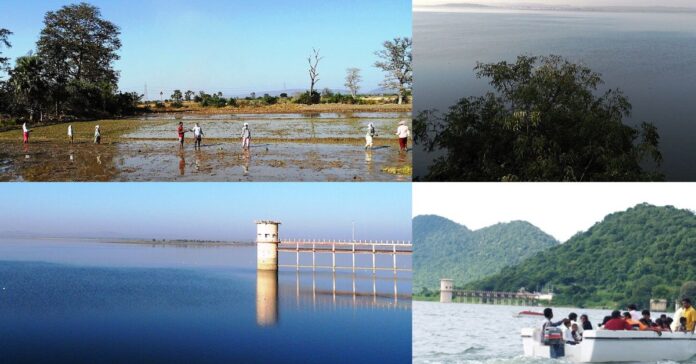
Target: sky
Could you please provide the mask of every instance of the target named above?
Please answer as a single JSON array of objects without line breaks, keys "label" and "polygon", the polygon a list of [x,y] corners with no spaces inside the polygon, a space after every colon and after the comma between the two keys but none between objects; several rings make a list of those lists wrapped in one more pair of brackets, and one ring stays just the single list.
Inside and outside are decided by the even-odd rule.
[{"label": "sky", "polygon": [[616,183],[612,184],[592,183],[579,184],[549,183],[466,183],[430,184],[416,183],[413,188],[413,216],[432,214],[442,216],[475,230],[498,223],[519,220],[527,221],[564,243],[577,232],[585,231],[611,213],[621,211],[645,202],[658,206],[672,205],[678,208],[696,211],[696,184],[658,183]]},{"label": "sky", "polygon": [[32,232],[42,236],[65,237],[151,238],[241,241],[253,241],[256,229],[254,221],[271,219],[281,222],[280,238],[351,239],[353,222],[355,222],[355,238],[359,240],[411,240],[411,185],[406,183],[253,183],[249,184],[229,183],[143,183],[47,184],[11,183],[0,187],[0,210],[5,212],[0,220],[0,235],[10,232]]},{"label": "sky", "polygon": [[448,4],[453,3],[470,3],[486,5],[529,4],[557,5],[580,6],[642,6],[647,7],[654,6],[677,7],[695,7],[696,5],[693,0],[413,0],[413,5],[415,6]]},{"label": "sky", "polygon": [[[143,93],[147,82],[149,99],[162,90],[167,96],[175,89],[215,92],[220,91],[228,95],[288,89],[309,89],[307,58],[314,48],[319,49],[323,58],[319,67],[320,79],[319,88],[344,89],[345,70],[351,66],[363,69],[362,92],[377,89],[385,74],[372,66],[377,59],[374,53],[380,49],[384,41],[399,37],[411,36],[411,2],[402,0],[360,0],[338,1],[311,0],[295,1],[271,0],[208,0],[204,2],[177,0],[93,0],[88,2],[100,8],[103,17],[119,26],[123,45],[115,68],[121,71],[120,90]],[[0,26],[15,33],[9,38],[14,48],[2,52],[13,58],[24,55],[34,48],[42,28],[44,14],[76,1],[42,0],[2,0],[0,4]]]}]

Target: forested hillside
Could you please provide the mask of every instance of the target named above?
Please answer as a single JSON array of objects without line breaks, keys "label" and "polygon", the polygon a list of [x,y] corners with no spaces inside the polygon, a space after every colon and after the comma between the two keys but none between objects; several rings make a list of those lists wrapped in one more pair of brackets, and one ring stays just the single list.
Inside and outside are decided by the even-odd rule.
[{"label": "forested hillside", "polygon": [[651,297],[672,299],[677,296],[682,283],[696,277],[696,216],[693,212],[672,207],[658,207],[646,204],[641,204],[622,212],[612,213],[585,232],[577,234],[564,244],[536,254],[518,265],[504,268],[500,273],[468,284],[467,288],[494,290],[516,290],[522,287],[534,287],[541,286],[552,287],[556,295],[553,303],[580,306],[616,306],[634,302],[645,308]]},{"label": "forested hillside", "polygon": [[519,221],[498,224],[472,232],[464,226],[435,215],[414,217],[413,224],[414,254],[413,258],[414,270],[414,292],[418,292],[423,288],[438,289],[440,278],[452,278],[458,286],[498,272],[504,267],[516,264],[540,251],[550,248],[558,244],[556,240],[530,223]]}]

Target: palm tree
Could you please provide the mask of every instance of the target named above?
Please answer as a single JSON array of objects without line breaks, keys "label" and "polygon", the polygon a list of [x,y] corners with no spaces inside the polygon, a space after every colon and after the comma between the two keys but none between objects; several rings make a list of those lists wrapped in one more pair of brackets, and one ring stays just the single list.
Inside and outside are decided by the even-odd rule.
[{"label": "palm tree", "polygon": [[47,88],[43,73],[43,64],[39,57],[31,54],[17,59],[15,68],[10,73],[10,84],[19,104],[23,105],[28,111],[31,122],[36,111],[40,112],[41,121],[43,118],[43,114],[41,108]]}]

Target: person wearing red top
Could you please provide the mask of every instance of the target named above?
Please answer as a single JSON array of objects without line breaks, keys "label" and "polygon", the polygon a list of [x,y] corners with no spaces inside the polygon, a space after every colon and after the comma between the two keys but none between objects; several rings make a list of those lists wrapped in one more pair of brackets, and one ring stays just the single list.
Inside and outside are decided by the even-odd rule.
[{"label": "person wearing red top", "polygon": [[624,330],[632,330],[632,326],[625,320],[621,317],[621,313],[618,311],[613,311],[611,315],[611,319],[604,324],[603,328],[606,330],[611,330],[615,331]]},{"label": "person wearing red top", "polygon": [[178,128],[177,128],[179,143],[180,141],[180,148],[183,148],[184,146],[184,139],[185,133],[184,129],[183,122],[179,122]]}]

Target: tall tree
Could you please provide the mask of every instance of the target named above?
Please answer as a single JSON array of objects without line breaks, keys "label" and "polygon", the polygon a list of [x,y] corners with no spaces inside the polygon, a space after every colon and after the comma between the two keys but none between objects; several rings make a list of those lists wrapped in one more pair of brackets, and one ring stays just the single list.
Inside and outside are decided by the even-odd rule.
[{"label": "tall tree", "polygon": [[44,26],[37,44],[39,54],[46,62],[48,67],[58,76],[64,77],[68,80],[79,80],[94,83],[108,83],[116,85],[119,73],[112,68],[113,62],[119,59],[117,52],[121,48],[120,31],[116,25],[102,18],[98,7],[85,3],[66,5],[56,12],[51,11],[46,14],[44,20]]},{"label": "tall tree", "polygon": [[345,85],[350,91],[353,98],[355,98],[360,88],[359,84],[363,80],[360,74],[361,70],[358,68],[348,68],[346,71],[346,81]]},{"label": "tall tree", "polygon": [[187,91],[186,91],[184,95],[185,95],[185,101],[191,101],[193,96],[196,94],[193,91],[189,90]]},{"label": "tall tree", "polygon": [[46,13],[44,23],[37,46],[39,55],[44,62],[51,92],[50,98],[55,105],[57,115],[61,104],[66,103],[71,113],[84,114],[99,109],[104,109],[108,99],[113,98],[113,92],[117,89],[118,73],[113,67],[113,62],[119,59],[117,52],[121,47],[119,27],[102,18],[98,7],[84,3],[63,6],[60,10]]},{"label": "tall tree", "polygon": [[318,66],[323,57],[320,57],[319,50],[313,49],[313,53],[308,58],[309,67],[310,85],[309,95],[311,100],[314,94],[315,90],[315,86],[317,85],[320,80],[319,79]]},{"label": "tall tree", "polygon": [[43,120],[42,106],[45,100],[46,92],[46,83],[43,70],[43,64],[41,60],[37,55],[29,55],[18,58],[14,69],[10,71],[10,83],[15,99],[16,105],[25,109],[29,116],[30,120],[34,120],[34,115],[38,112]]},{"label": "tall tree", "polygon": [[181,90],[176,89],[178,90],[174,90],[173,94],[170,96],[172,101],[176,103],[181,103],[183,100],[183,95],[181,91]]},{"label": "tall tree", "polygon": [[622,120],[630,114],[631,103],[620,91],[610,89],[602,94],[597,91],[602,81],[600,75],[585,66],[574,64],[559,56],[532,57],[520,55],[514,63],[477,64],[476,70],[478,78],[490,78],[490,84],[495,91],[482,96],[462,99],[443,115],[429,110],[418,115],[415,122],[417,142],[431,151],[439,150],[445,153],[436,159],[426,178],[431,180],[490,181],[619,181],[660,180],[664,176],[643,169],[644,161],[660,165],[659,135],[655,126],[644,122],[638,129],[624,124]]},{"label": "tall tree", "polygon": [[412,60],[412,39],[407,37],[402,38],[396,38],[392,41],[385,41],[383,45],[384,49],[380,50],[375,53],[381,60],[376,62],[374,66],[388,73],[382,84],[383,87],[393,90],[398,90],[399,94],[398,104],[402,104],[405,96],[412,86],[413,79]]},{"label": "tall tree", "polygon": [[[0,50],[3,47],[10,48],[11,44],[8,39],[12,32],[4,28],[0,28]],[[5,57],[2,57],[2,52],[0,52],[0,72],[8,70],[8,64],[9,58]]]}]

